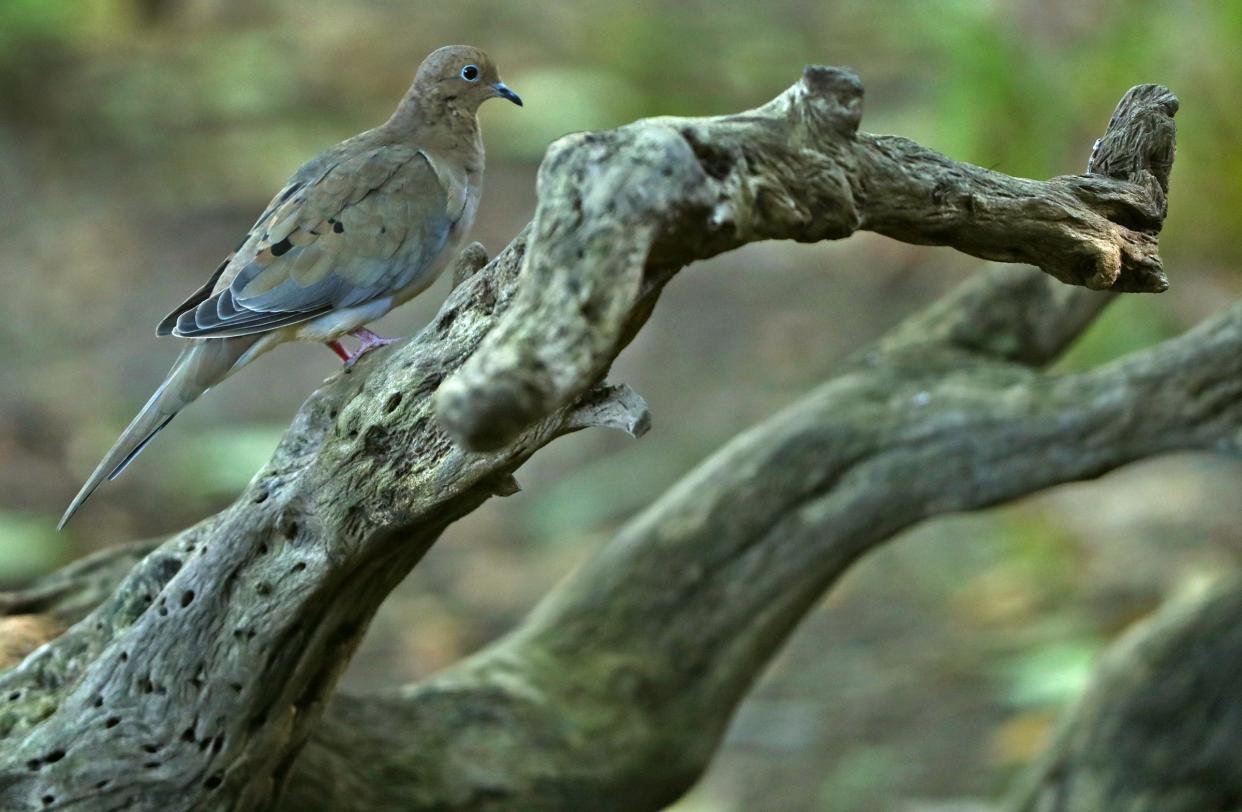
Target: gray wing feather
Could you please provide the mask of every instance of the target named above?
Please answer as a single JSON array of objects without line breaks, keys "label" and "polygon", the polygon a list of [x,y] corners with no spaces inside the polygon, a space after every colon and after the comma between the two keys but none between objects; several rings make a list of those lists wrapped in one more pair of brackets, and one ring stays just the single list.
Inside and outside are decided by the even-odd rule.
[{"label": "gray wing feather", "polygon": [[[273,202],[251,235],[250,260],[225,288],[177,312],[174,334],[189,338],[223,337],[253,334],[309,320],[332,310],[355,306],[387,294],[421,273],[444,248],[452,222],[447,211],[447,194],[425,156],[415,167],[399,172],[418,152],[395,161],[378,150],[358,157],[355,168],[367,181],[350,186],[346,176],[330,177],[342,164],[336,161],[322,170],[313,181],[294,180]],[[341,185],[340,196],[309,200],[304,206],[316,208],[290,233],[283,227],[288,209],[320,183]],[[420,201],[415,205],[407,205],[410,194]]]}]

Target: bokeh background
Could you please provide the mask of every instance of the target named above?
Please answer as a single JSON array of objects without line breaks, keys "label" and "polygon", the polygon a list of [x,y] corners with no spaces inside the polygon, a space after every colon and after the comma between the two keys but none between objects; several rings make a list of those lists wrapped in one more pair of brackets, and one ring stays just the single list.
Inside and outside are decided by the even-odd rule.
[{"label": "bokeh background", "polygon": [[[906,135],[957,158],[1031,178],[1080,171],[1116,100],[1134,83],[1159,80],[1181,96],[1180,146],[1162,249],[1174,288],[1164,296],[1125,296],[1062,363],[1085,367],[1174,335],[1242,294],[1237,224],[1242,220],[1242,3],[1045,0],[947,2],[835,0],[575,2],[240,0],[0,0],[0,589],[111,543],[172,532],[225,505],[265,460],[300,402],[338,363],[323,347],[284,347],[187,410],[120,481],[104,487],[65,533],[55,534],[54,521],[112,439],[161,379],[177,348],[152,334],[154,323],[204,279],[300,161],[385,118],[427,51],[453,41],[485,46],[527,106],[487,105],[482,113],[490,163],[476,235],[495,253],[532,214],[534,173],[547,142],[569,131],[609,127],[646,115],[727,113],[762,103],[793,82],[808,61],[854,66],[868,90],[864,129]],[[1079,691],[1100,648],[1171,593],[1236,564],[1242,552],[1242,467],[1190,456],[1160,460],[987,513],[926,524],[862,563],[808,619],[741,709],[712,772],[679,807],[682,811],[928,809],[955,799],[994,798],[1044,745],[1059,709]],[[640,442],[595,431],[557,441],[519,473],[523,493],[488,504],[453,528],[385,606],[345,682],[354,689],[391,685],[443,667],[504,632],[562,575],[598,548],[615,528],[726,439],[806,392],[842,358],[974,271],[981,263],[947,250],[911,247],[864,234],[833,245],[755,244],[684,272],[614,373],[648,397],[656,429]],[[379,324],[380,332],[408,335],[426,323],[446,291],[445,283]]]}]

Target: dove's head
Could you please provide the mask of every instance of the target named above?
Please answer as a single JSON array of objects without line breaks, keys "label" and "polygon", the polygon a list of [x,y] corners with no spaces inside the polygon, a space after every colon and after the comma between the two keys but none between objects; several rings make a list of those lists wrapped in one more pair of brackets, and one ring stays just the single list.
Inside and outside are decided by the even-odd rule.
[{"label": "dove's head", "polygon": [[454,45],[443,47],[431,53],[421,64],[413,86],[420,95],[436,97],[449,105],[472,113],[485,101],[491,98],[504,98],[521,107],[522,102],[519,96],[501,81],[497,69],[488,55],[475,47]]}]

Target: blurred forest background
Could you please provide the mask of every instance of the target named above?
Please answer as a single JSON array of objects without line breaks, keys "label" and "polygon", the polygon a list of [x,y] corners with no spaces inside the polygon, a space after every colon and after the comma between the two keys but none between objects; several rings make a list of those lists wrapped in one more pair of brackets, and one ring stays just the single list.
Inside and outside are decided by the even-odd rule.
[{"label": "blurred forest background", "polygon": [[[728,113],[768,101],[812,62],[853,66],[868,90],[863,129],[905,135],[957,158],[1030,178],[1080,172],[1117,99],[1134,83],[1161,81],[1181,96],[1179,151],[1162,249],[1173,290],[1119,301],[1062,364],[1082,368],[1175,334],[1242,294],[1242,149],[1242,4],[1089,0],[950,2],[836,0],[577,2],[243,0],[0,0],[0,508],[0,589],[108,544],[175,531],[224,506],[263,463],[303,398],[339,365],[326,348],[284,347],[187,410],[120,481],[104,487],[64,534],[53,523],[107,446],[161,379],[177,348],[152,334],[155,323],[211,272],[291,171],[322,148],[385,119],[427,51],[454,41],[486,47],[527,106],[487,105],[482,114],[490,164],[475,236],[496,253],[533,213],[535,171],[547,142],[569,131],[609,127],[647,115]],[[1102,646],[1173,591],[1192,587],[1242,556],[1242,467],[1217,460],[1184,456],[1144,465],[985,514],[929,523],[863,562],[804,625],[740,711],[712,772],[678,808],[684,811],[929,809],[950,799],[995,797],[1045,743],[1058,712],[1080,688]],[[505,631],[561,576],[712,449],[822,381],[839,360],[980,267],[971,257],[861,235],[833,245],[756,244],[693,269],[677,280],[614,373],[650,399],[656,427],[641,443],[596,430],[556,442],[519,473],[523,493],[490,503],[454,527],[385,606],[345,682],[354,690],[391,685],[439,669]],[[378,325],[384,334],[410,334],[427,322],[448,288],[442,283]]]}]

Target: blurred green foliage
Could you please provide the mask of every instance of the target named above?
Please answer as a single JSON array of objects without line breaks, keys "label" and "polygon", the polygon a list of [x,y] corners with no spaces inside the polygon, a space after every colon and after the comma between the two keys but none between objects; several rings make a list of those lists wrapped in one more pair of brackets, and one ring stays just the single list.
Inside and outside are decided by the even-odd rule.
[{"label": "blurred green foliage", "polygon": [[0,511],[0,589],[18,587],[28,580],[49,570],[59,564],[70,551],[67,539],[56,534],[43,517],[27,515],[16,512]]},{"label": "blurred green foliage", "polygon": [[824,778],[821,793],[821,809],[837,812],[866,812],[874,808],[875,798],[878,792],[898,781],[903,767],[900,753],[881,747],[860,747],[851,751],[838,761]]},{"label": "blurred green foliage", "polygon": [[1085,686],[1095,658],[1101,647],[1100,642],[1095,640],[1062,640],[1021,652],[1011,660],[1003,664],[1000,675],[1005,688],[1005,699],[1016,707],[1056,707],[1076,697]]}]

